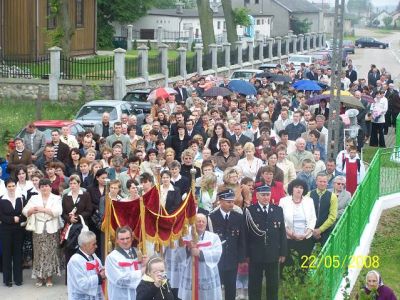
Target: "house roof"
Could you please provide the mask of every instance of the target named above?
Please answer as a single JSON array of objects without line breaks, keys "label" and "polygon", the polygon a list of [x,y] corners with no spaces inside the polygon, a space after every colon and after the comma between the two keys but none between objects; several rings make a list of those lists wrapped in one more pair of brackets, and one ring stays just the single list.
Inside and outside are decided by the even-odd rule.
[{"label": "house roof", "polygon": [[[191,18],[198,17],[198,10],[196,9],[183,9],[183,13],[181,14],[177,14],[176,9],[159,9],[153,8],[155,9],[150,9],[147,13],[147,15],[168,16],[172,17],[176,17]],[[216,17],[224,17],[222,7],[219,7],[218,12],[214,13],[213,16]],[[270,14],[263,13],[257,12],[250,14],[254,17],[261,16],[273,16]]]},{"label": "house roof", "polygon": [[292,13],[316,13],[321,11],[321,9],[320,9],[313,4],[309,2],[306,0],[274,0],[277,4],[283,7]]}]

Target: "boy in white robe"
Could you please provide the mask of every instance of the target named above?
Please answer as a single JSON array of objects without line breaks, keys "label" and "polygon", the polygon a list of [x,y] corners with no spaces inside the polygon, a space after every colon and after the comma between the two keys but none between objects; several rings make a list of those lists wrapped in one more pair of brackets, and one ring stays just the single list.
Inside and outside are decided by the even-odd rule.
[{"label": "boy in white robe", "polygon": [[101,287],[102,282],[105,278],[105,272],[102,266],[101,260],[96,256],[95,251],[97,247],[96,239],[96,235],[90,231],[81,232],[78,238],[79,250],[70,259],[67,266],[67,277],[68,299],[71,300],[99,300],[104,299]]},{"label": "boy in white robe", "polygon": [[197,214],[196,221],[196,228],[199,238],[197,245],[191,242],[191,236],[184,238],[186,246],[181,248],[177,255],[179,255],[182,262],[182,277],[179,288],[179,298],[183,300],[192,300],[192,260],[193,256],[199,256],[199,276],[198,289],[199,299],[214,300],[222,300],[222,295],[220,279],[218,268],[218,263],[222,254],[222,246],[218,235],[205,230],[207,225],[207,220],[204,214]]},{"label": "boy in white robe", "polygon": [[136,300],[136,289],[141,280],[142,274],[142,268],[135,249],[132,246],[132,230],[128,227],[122,227],[117,229],[116,234],[116,244],[118,245],[106,258],[105,265],[107,280],[107,284],[108,300]]}]

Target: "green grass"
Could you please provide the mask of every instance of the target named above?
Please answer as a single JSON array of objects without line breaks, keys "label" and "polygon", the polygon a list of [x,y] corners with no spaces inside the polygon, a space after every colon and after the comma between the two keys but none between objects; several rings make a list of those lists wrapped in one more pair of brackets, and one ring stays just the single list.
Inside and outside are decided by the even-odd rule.
[{"label": "green grass", "polygon": [[[2,99],[0,102],[0,113],[2,117],[0,119],[0,142],[2,146],[0,149],[0,156],[4,156],[6,152],[6,146],[8,139],[13,137],[25,126],[30,122],[36,120],[36,105],[34,100],[16,100]],[[43,101],[42,106],[42,119],[52,119],[69,120],[73,118],[81,105],[80,101],[64,103],[54,103],[47,101]]]},{"label": "green grass", "polygon": [[[395,295],[400,296],[400,283],[399,279],[400,269],[400,234],[399,230],[400,224],[400,206],[386,211],[382,214],[379,225],[374,237],[369,256],[373,256],[375,255],[379,257],[379,266],[376,270],[380,273],[385,284],[395,291]],[[352,295],[356,294],[364,283],[366,273],[372,269],[363,269],[360,274],[353,290]]]}]

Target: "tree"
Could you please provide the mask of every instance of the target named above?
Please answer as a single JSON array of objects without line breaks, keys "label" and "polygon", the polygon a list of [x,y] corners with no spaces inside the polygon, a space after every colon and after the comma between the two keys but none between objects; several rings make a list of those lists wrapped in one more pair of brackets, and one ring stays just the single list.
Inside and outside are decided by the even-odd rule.
[{"label": "tree", "polygon": [[127,23],[134,22],[146,14],[148,10],[152,7],[154,1],[138,0],[113,0],[111,4],[109,0],[97,0],[97,6],[98,26],[97,30],[98,36],[97,40],[98,40],[99,47],[108,47],[112,46],[112,37],[114,33],[114,30],[111,24],[112,22],[116,22]]},{"label": "tree", "polygon": [[211,44],[215,43],[215,36],[213,24],[213,13],[210,7],[209,2],[208,0],[196,0],[198,11],[202,36],[203,45],[205,53],[208,53],[208,46]]},{"label": "tree", "polygon": [[348,0],[347,5],[347,9],[349,13],[357,13],[359,17],[362,13],[368,12],[371,6],[370,0]]},{"label": "tree", "polygon": [[383,23],[384,23],[386,28],[390,28],[392,24],[393,20],[394,19],[390,16],[385,16],[387,17],[383,18]]},{"label": "tree", "polygon": [[223,9],[227,33],[227,41],[233,45],[238,39],[236,27],[237,25],[235,22],[235,17],[234,12],[232,8],[232,1],[230,0],[221,0],[222,5]]},{"label": "tree", "polygon": [[306,18],[302,20],[301,20],[294,16],[291,16],[290,19],[290,28],[293,32],[295,35],[302,34],[309,32],[312,24],[313,23],[307,20],[309,19]]}]

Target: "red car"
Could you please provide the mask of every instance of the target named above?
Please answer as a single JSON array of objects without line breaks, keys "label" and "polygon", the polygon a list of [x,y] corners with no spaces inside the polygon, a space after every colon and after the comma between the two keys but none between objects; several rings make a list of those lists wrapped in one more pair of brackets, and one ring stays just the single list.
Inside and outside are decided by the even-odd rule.
[{"label": "red car", "polygon": [[[46,142],[51,142],[51,131],[57,128],[60,132],[62,127],[67,126],[71,129],[70,130],[71,134],[76,136],[79,132],[83,132],[86,130],[78,123],[73,121],[63,120],[41,120],[39,121],[34,121],[33,123],[37,128],[40,131],[44,133],[46,138]],[[15,136],[18,137],[23,138],[26,132],[26,127],[25,127]],[[8,144],[9,151],[12,151],[14,148],[14,139],[11,139]]]}]

